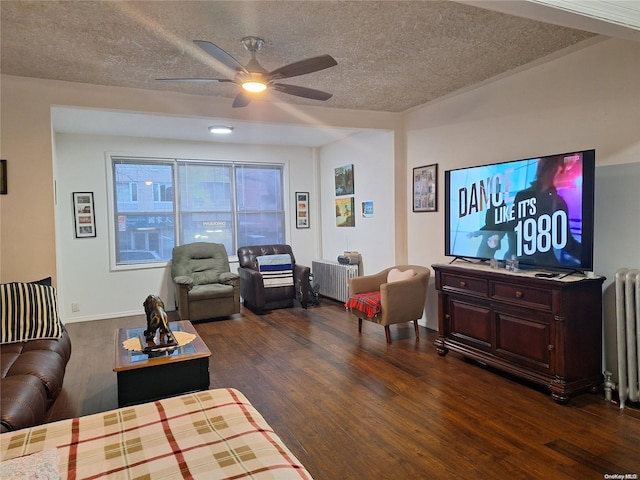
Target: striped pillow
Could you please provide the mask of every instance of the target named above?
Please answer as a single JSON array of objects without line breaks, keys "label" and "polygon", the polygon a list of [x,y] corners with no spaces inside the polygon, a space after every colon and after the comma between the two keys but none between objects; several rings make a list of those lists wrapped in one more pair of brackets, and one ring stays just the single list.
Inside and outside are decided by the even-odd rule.
[{"label": "striped pillow", "polygon": [[58,316],[57,299],[55,287],[30,283],[17,283],[0,284],[0,322],[1,328],[0,343],[11,343],[39,339],[62,338],[62,326]]}]

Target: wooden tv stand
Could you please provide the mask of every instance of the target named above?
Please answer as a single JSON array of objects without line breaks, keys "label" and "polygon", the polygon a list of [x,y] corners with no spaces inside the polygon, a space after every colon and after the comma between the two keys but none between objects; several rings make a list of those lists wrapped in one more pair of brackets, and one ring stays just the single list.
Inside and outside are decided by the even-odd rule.
[{"label": "wooden tv stand", "polygon": [[450,350],[528,381],[545,386],[550,390],[552,398],[559,403],[567,403],[572,395],[588,389],[597,390],[603,383],[601,360],[602,354],[602,286],[605,277],[588,278],[578,275],[552,279],[538,277],[531,271],[514,273],[501,269],[491,269],[487,264],[456,263],[433,265],[438,296],[438,322],[439,336],[435,341],[436,351],[443,356]]}]

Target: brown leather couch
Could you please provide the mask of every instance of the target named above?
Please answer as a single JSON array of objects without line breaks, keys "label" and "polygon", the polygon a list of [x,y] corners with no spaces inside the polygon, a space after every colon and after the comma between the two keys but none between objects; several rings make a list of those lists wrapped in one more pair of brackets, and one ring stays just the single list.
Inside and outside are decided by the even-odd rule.
[{"label": "brown leather couch", "polygon": [[[238,248],[237,253],[239,264],[238,273],[240,277],[240,292],[244,305],[257,313],[262,313],[267,310],[290,307],[294,305],[294,299],[298,299],[302,307],[306,309],[309,298],[309,282],[310,268],[297,264],[290,245],[284,244],[272,244],[274,245],[248,246]],[[279,254],[290,254],[293,272],[293,286],[284,286],[265,289],[262,275],[258,269],[257,257],[267,255],[276,255]]]},{"label": "brown leather couch", "polygon": [[46,422],[49,410],[61,391],[66,367],[71,354],[71,342],[67,331],[63,326],[63,336],[59,339],[29,340],[30,341],[0,345],[1,368],[0,391],[0,433],[33,426]]}]

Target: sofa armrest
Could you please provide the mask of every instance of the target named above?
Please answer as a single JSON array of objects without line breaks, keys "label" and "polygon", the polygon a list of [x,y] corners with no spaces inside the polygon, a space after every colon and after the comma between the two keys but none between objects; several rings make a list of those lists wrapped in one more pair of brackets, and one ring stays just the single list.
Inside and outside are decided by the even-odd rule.
[{"label": "sofa armrest", "polygon": [[380,286],[382,313],[382,324],[390,324],[421,318],[423,314],[426,302],[426,286],[423,279],[417,276],[410,279],[389,283],[385,283]]},{"label": "sofa armrest", "polygon": [[294,264],[293,269],[294,284],[296,289],[300,288],[300,298],[298,298],[303,308],[307,308],[309,298],[310,280],[309,282],[310,272],[310,267],[305,266],[297,264]]},{"label": "sofa armrest", "polygon": [[376,274],[357,277],[349,279],[349,295],[368,292],[376,291],[380,290],[380,286],[387,281],[387,270]]},{"label": "sofa armrest", "polygon": [[240,293],[242,298],[250,304],[255,306],[257,308],[263,308],[266,302],[263,279],[262,275],[258,272],[249,268],[239,267],[238,272],[240,279]]}]

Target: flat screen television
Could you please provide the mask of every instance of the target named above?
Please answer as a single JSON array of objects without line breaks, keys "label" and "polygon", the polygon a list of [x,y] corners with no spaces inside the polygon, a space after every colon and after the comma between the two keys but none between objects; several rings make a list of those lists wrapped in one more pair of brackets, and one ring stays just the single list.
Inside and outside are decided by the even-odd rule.
[{"label": "flat screen television", "polygon": [[445,255],[467,259],[496,260],[518,259],[520,268],[526,268],[557,271],[574,270],[579,271],[592,270],[593,260],[595,149],[451,170],[445,172]]}]

